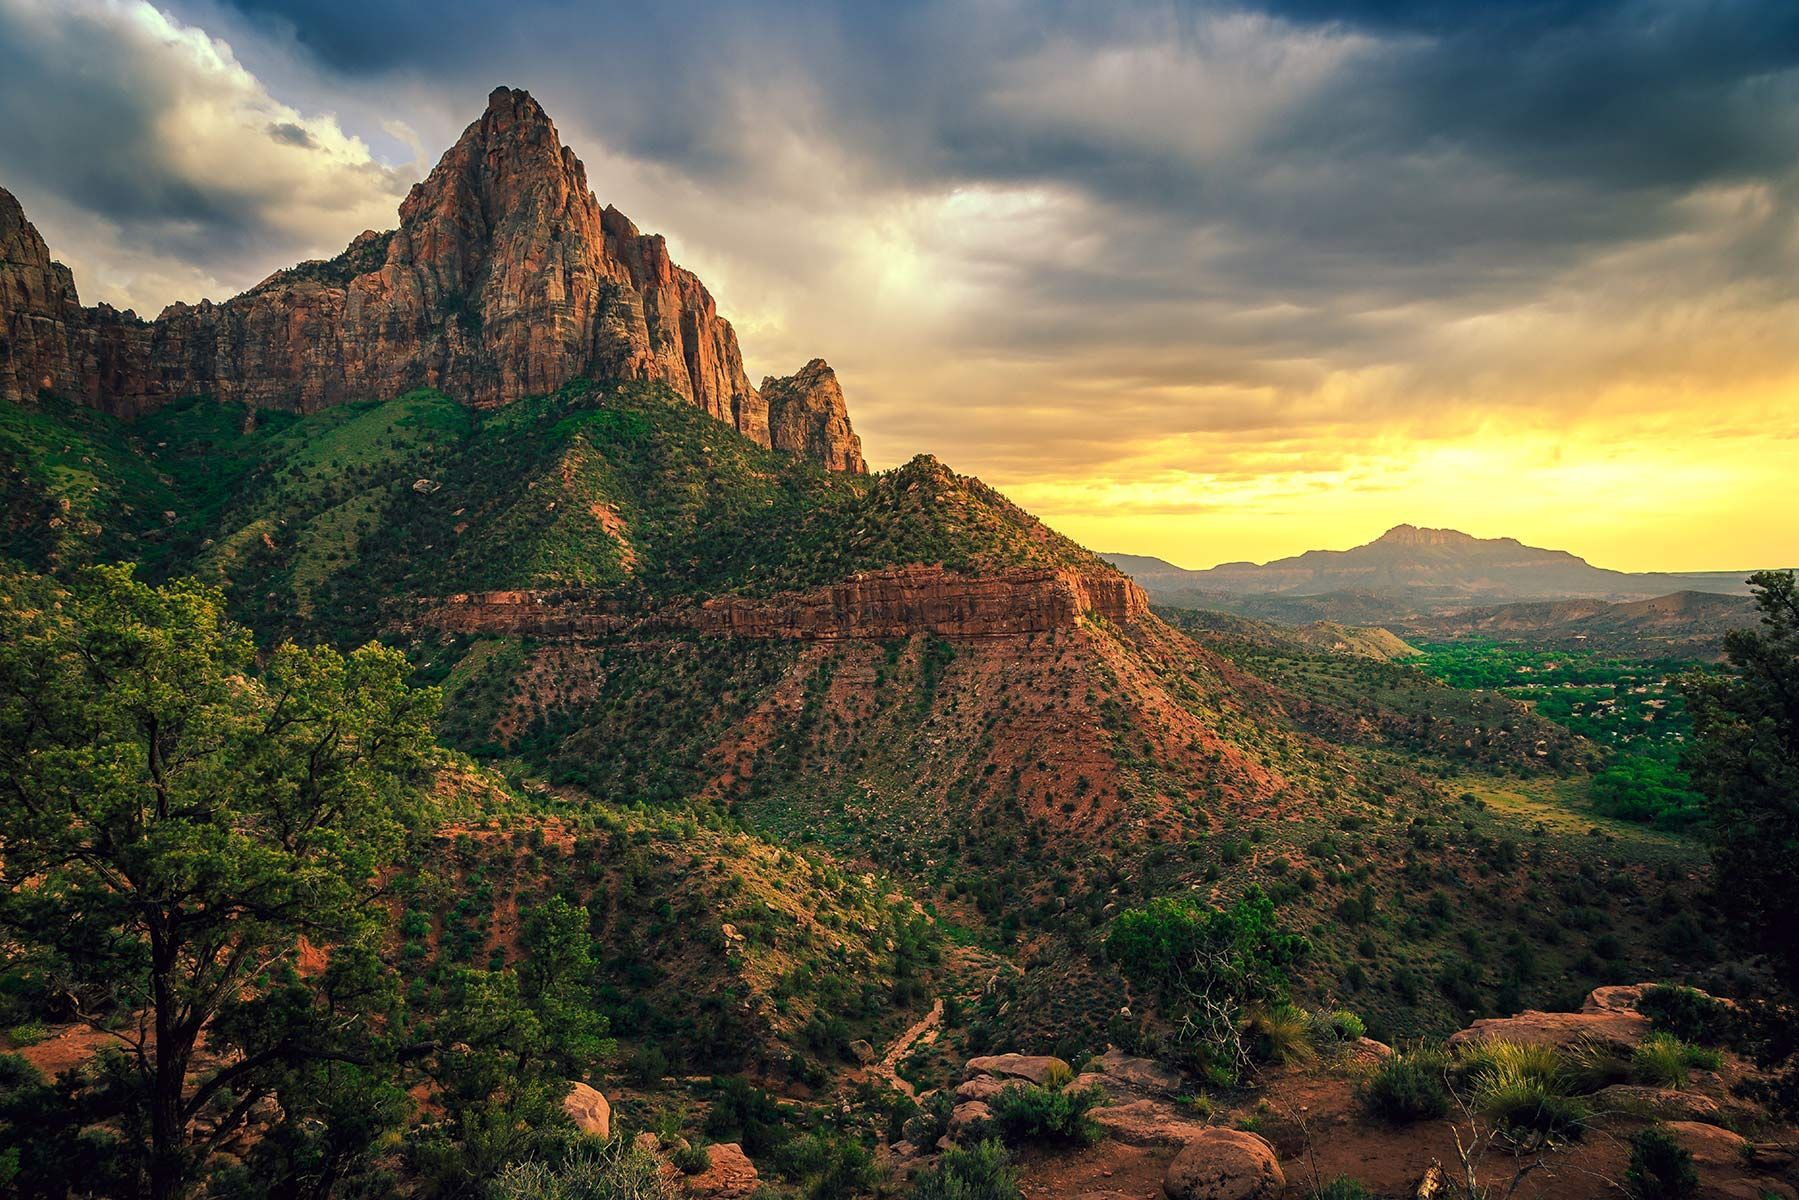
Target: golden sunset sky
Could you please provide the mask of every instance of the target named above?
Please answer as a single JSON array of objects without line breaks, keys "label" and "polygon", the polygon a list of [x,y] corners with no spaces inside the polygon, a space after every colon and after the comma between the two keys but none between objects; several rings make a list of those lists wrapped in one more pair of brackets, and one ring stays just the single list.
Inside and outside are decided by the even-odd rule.
[{"label": "golden sunset sky", "polygon": [[599,197],[668,239],[737,326],[752,380],[824,356],[837,369],[872,465],[887,468],[925,451],[986,480],[1086,545],[1199,567],[1362,543],[1401,521],[1522,539],[1620,569],[1726,569],[1799,564],[1799,5],[1786,0],[1256,0],[1066,5],[988,0],[915,6],[678,0],[633,9],[522,0],[503,9],[455,0],[424,25],[398,0],[327,6],[283,0],[0,0],[0,176],[75,275],[83,297],[154,312],[172,300],[220,299],[301,258],[333,255],[363,228],[392,228],[397,204],[501,83],[531,89],[584,162]]}]

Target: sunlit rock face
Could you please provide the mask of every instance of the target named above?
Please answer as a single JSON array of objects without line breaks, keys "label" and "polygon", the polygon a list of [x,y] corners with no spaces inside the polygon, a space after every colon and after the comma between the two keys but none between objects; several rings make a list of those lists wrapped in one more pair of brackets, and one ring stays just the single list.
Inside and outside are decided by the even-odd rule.
[{"label": "sunlit rock face", "polygon": [[171,305],[153,323],[108,308],[82,309],[69,273],[49,252],[10,194],[0,193],[0,331],[0,395],[14,400],[50,390],[129,417],[181,395],[206,394],[255,406],[306,411],[430,386],[478,407],[550,392],[575,378],[646,379],[661,383],[763,446],[778,446],[837,470],[866,470],[835,376],[819,359],[779,385],[780,437],[771,436],[769,405],[745,375],[736,336],[699,278],[671,262],[663,236],[642,234],[622,213],[595,200],[582,167],[538,102],[521,90],[494,90],[486,109],[401,205],[398,230],[362,233],[336,259],[302,263],[225,302]]}]

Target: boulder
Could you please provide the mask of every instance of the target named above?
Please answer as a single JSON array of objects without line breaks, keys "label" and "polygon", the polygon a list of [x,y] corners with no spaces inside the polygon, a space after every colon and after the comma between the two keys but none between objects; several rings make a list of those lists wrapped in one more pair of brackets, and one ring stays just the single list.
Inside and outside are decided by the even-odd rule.
[{"label": "boulder", "polygon": [[1588,1040],[1627,1050],[1632,1049],[1651,1032],[1649,1019],[1633,1011],[1610,1010],[1576,1013],[1551,1013],[1528,1010],[1511,1017],[1483,1019],[1449,1037],[1448,1044],[1452,1049],[1475,1045],[1489,1040],[1564,1048]]},{"label": "boulder", "polygon": [[690,1195],[715,1200],[734,1200],[751,1195],[757,1188],[759,1182],[757,1169],[736,1142],[708,1145],[709,1165],[706,1170],[686,1178],[685,1185]]},{"label": "boulder", "polygon": [[1594,989],[1583,1002],[1581,1012],[1586,1013],[1619,1012],[1636,1012],[1638,1004],[1647,985],[1636,984],[1632,985],[1607,985]]},{"label": "boulder", "polygon": [[1691,1153],[1696,1164],[1701,1167],[1724,1168],[1740,1168],[1744,1163],[1746,1151],[1750,1144],[1741,1136],[1717,1126],[1695,1121],[1674,1121],[1664,1126],[1678,1144]]},{"label": "boulder", "polygon": [[1210,1132],[1213,1128],[1202,1122],[1181,1117],[1167,1106],[1147,1099],[1139,1099],[1119,1104],[1102,1106],[1090,1111],[1090,1116],[1112,1140],[1135,1146],[1161,1146],[1184,1147]]},{"label": "boulder", "polygon": [[964,1101],[957,1104],[952,1111],[949,1123],[948,1136],[956,1142],[979,1141],[993,1121],[993,1112],[986,1103],[979,1101]]},{"label": "boulder", "polygon": [[955,1095],[958,1101],[973,1101],[988,1102],[1001,1091],[1017,1082],[997,1078],[993,1076],[981,1075],[965,1081],[955,1089]]},{"label": "boulder", "polygon": [[1177,1154],[1164,1175],[1163,1189],[1168,1200],[1271,1200],[1282,1192],[1286,1183],[1274,1150],[1263,1138],[1244,1131],[1209,1127]]},{"label": "boulder", "polygon": [[972,1058],[966,1065],[966,1076],[989,1075],[1007,1079],[1021,1080],[1040,1085],[1046,1083],[1054,1073],[1071,1078],[1073,1070],[1065,1060],[1052,1056],[1029,1056],[1012,1053]]},{"label": "boulder", "polygon": [[1606,1086],[1593,1096],[1594,1107],[1601,1114],[1617,1112],[1665,1121],[1691,1121],[1713,1123],[1721,1116],[1722,1108],[1716,1101],[1703,1095],[1669,1089],[1623,1084]]},{"label": "boulder", "polygon": [[872,1044],[866,1040],[859,1039],[849,1042],[848,1049],[859,1064],[866,1066],[877,1062],[878,1056]]},{"label": "boulder", "polygon": [[1179,1071],[1150,1059],[1127,1055],[1115,1047],[1111,1047],[1102,1055],[1088,1064],[1086,1071],[1099,1073],[1106,1083],[1116,1088],[1153,1095],[1174,1096],[1182,1090],[1185,1081]]},{"label": "boulder", "polygon": [[563,1100],[563,1109],[577,1127],[584,1132],[604,1139],[610,1137],[610,1105],[603,1094],[585,1083],[572,1082],[570,1090]]}]

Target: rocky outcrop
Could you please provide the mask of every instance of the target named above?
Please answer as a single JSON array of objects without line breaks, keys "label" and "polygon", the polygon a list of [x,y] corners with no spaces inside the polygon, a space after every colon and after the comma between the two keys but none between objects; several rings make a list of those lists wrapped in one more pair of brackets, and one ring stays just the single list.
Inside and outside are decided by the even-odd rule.
[{"label": "rocky outcrop", "polygon": [[604,1139],[611,1136],[611,1111],[609,1103],[604,1095],[589,1085],[578,1081],[571,1083],[569,1091],[563,1101],[564,1112],[577,1127],[585,1133]]},{"label": "rocky outcrop", "polygon": [[602,596],[574,591],[555,592],[511,591],[454,595],[426,602],[400,626],[458,633],[570,639],[680,631],[760,639],[823,640],[895,638],[923,631],[949,637],[1016,636],[1072,627],[1085,616],[1126,623],[1148,612],[1143,591],[1124,576],[1056,569],[1019,569],[969,577],[937,567],[910,567],[862,574],[821,589],[760,598],[725,596],[695,604],[681,602],[650,612],[629,610]]},{"label": "rocky outcrop", "polygon": [[1168,1200],[1262,1200],[1279,1196],[1286,1185],[1275,1151],[1263,1138],[1245,1131],[1213,1127],[1187,1144],[1168,1166],[1163,1187]]},{"label": "rocky outcrop", "polygon": [[1482,1019],[1450,1036],[1447,1041],[1452,1050],[1491,1041],[1568,1048],[1584,1042],[1594,1042],[1628,1050],[1640,1043],[1652,1031],[1649,1019],[1633,1011],[1617,1010],[1574,1013],[1556,1013],[1527,1010],[1511,1017]]},{"label": "rocky outcrop", "polygon": [[1054,1056],[1037,1056],[1007,1053],[973,1058],[966,1063],[965,1072],[968,1077],[989,1076],[1004,1080],[1021,1081],[1037,1085],[1045,1085],[1058,1078],[1064,1081],[1074,1078],[1072,1068],[1065,1060]]},{"label": "rocky outcrop", "polygon": [[868,470],[862,457],[860,440],[851,427],[844,398],[834,371],[821,359],[814,359],[794,375],[786,377],[765,377],[758,389],[766,403],[772,446],[823,464],[829,469],[864,475]]},{"label": "rocky outcrop", "polygon": [[718,1143],[707,1146],[708,1165],[704,1170],[685,1179],[684,1188],[688,1195],[706,1200],[740,1200],[756,1192],[759,1184],[758,1172],[752,1161],[745,1155],[739,1143]]},{"label": "rocky outcrop", "polygon": [[387,398],[427,386],[479,407],[550,392],[576,378],[656,380],[763,446],[779,445],[836,470],[866,470],[833,373],[819,360],[778,386],[781,440],[772,439],[768,405],[745,375],[735,334],[700,279],[671,261],[664,237],[641,233],[622,213],[595,200],[582,167],[540,105],[524,91],[499,88],[485,110],[402,204],[396,231],[363,233],[337,259],[302,263],[223,303],[173,304],[153,323],[104,308],[82,309],[69,270],[56,263],[11,196],[0,191],[0,398],[19,400],[47,389],[128,417],[182,395],[201,394],[248,405],[310,412],[350,400]]}]

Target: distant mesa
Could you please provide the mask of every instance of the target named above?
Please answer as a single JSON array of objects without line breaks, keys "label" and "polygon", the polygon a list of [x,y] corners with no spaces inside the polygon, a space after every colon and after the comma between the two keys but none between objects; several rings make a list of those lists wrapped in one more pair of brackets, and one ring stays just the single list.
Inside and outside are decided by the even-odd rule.
[{"label": "distant mesa", "polygon": [[581,378],[657,381],[762,446],[786,449],[838,471],[867,471],[834,372],[816,359],[791,378],[767,380],[773,403],[747,379],[735,333],[698,277],[671,262],[663,236],[642,233],[620,212],[595,200],[581,165],[541,106],[525,91],[499,87],[477,119],[401,205],[397,230],[361,233],[336,259],[303,262],[222,303],[172,304],[152,323],[108,306],[82,307],[70,270],[55,260],[13,196],[0,188],[0,399],[18,401],[49,391],[130,418],[181,396],[201,394],[254,406],[312,412],[351,400],[386,399],[420,388],[434,388],[469,405],[491,407],[550,392]]},{"label": "distant mesa", "polygon": [[[1186,607],[1221,607],[1255,616],[1315,620],[1386,621],[1408,603],[1430,607],[1562,598],[1639,600],[1684,590],[1744,595],[1748,572],[1630,573],[1600,568],[1567,551],[1530,547],[1513,538],[1478,538],[1460,531],[1400,524],[1366,544],[1345,550],[1315,550],[1262,564],[1232,561],[1206,570],[1187,570],[1157,558],[1116,554],[1101,556],[1139,580],[1157,603]],[[1246,610],[1235,600],[1246,597],[1293,601],[1303,598],[1333,598],[1330,606],[1314,602],[1285,613]]]}]

